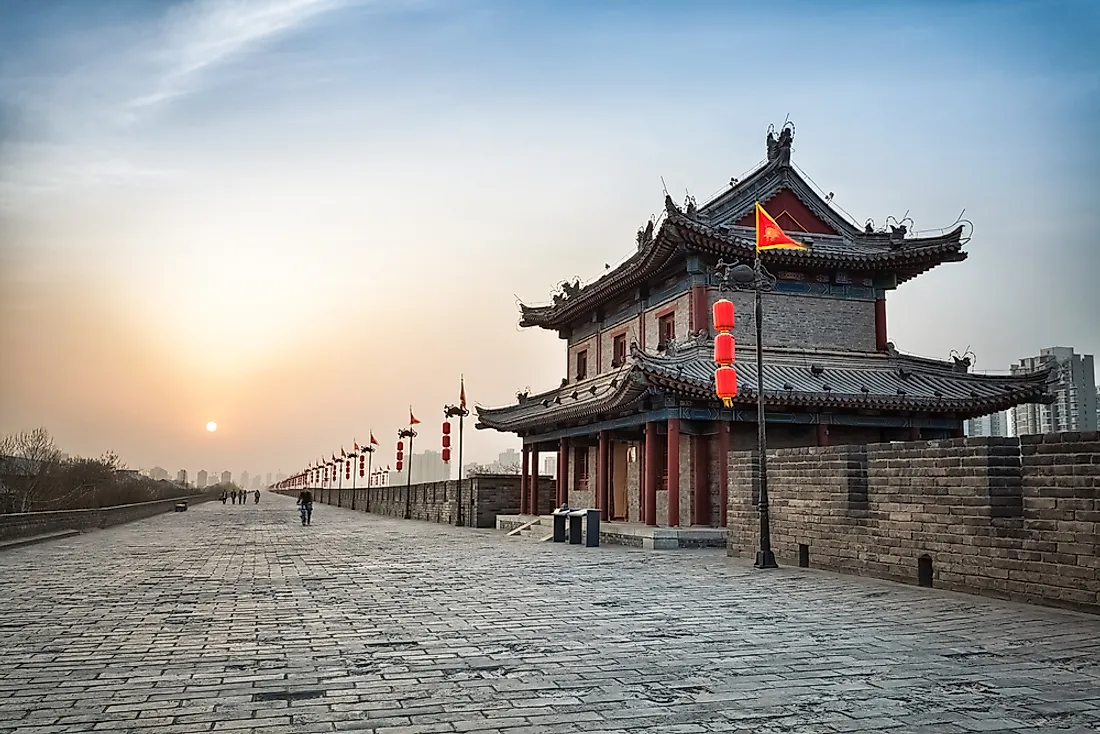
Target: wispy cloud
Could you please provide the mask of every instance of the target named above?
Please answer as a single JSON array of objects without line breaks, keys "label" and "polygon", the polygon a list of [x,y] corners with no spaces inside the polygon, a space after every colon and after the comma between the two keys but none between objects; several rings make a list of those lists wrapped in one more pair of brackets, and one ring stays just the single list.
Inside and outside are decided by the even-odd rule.
[{"label": "wispy cloud", "polygon": [[[144,175],[140,166],[126,160],[124,136],[153,112],[203,88],[214,79],[218,68],[259,50],[269,41],[298,29],[322,14],[367,0],[187,0],[157,17],[92,30],[68,39],[42,39],[48,44],[70,44],[63,49],[52,46],[37,48],[25,58],[0,65],[0,93],[9,109],[7,116],[15,121],[0,127],[0,154],[6,162],[0,175],[0,209],[10,209],[20,195],[55,189],[64,184],[109,183]],[[53,155],[36,155],[47,147]],[[69,60],[59,67],[56,58]]]}]

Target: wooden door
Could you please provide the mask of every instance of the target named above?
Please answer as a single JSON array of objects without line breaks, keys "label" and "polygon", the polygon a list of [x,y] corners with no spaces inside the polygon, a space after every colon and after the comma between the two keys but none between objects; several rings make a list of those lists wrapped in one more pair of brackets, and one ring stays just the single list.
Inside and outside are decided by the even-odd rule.
[{"label": "wooden door", "polygon": [[611,449],[612,458],[611,465],[612,520],[626,520],[628,509],[627,484],[627,459],[628,445],[623,442],[611,442]]}]

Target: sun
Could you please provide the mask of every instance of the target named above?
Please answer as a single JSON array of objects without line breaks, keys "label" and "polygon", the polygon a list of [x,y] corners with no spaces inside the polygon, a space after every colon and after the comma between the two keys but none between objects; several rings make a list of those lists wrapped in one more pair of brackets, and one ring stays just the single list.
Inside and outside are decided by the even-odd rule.
[{"label": "sun", "polygon": [[211,421],[206,424],[206,430],[209,432],[215,432],[217,429],[217,422]]}]

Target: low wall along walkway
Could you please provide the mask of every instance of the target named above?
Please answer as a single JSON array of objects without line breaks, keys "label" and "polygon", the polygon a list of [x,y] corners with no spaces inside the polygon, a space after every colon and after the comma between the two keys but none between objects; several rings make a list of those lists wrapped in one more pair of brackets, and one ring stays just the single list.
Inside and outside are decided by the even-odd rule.
[{"label": "low wall along walkway", "polygon": [[141,503],[120,505],[100,508],[4,514],[0,515],[0,542],[8,541],[66,531],[85,531],[104,528],[172,511],[176,503],[185,500],[191,505],[214,499],[214,494],[205,493]]},{"label": "low wall along walkway", "polygon": [[[777,561],[1012,599],[1100,612],[1100,436],[1096,433],[1065,433],[1015,438],[984,438],[777,450],[767,453],[772,542]],[[728,554],[752,557],[759,539],[758,486],[755,452],[736,452],[729,459]]]},{"label": "low wall along walkway", "polygon": [[[411,519],[455,525],[461,500],[461,525],[488,528],[495,528],[497,515],[517,514],[519,510],[520,475],[474,475],[458,481],[458,480],[413,484],[410,489],[405,485],[349,489],[311,489],[316,503],[328,504],[387,516],[404,518],[406,508],[406,495],[410,494],[409,507]],[[540,492],[552,498],[552,480],[543,477]],[[285,495],[297,498],[299,489],[279,491]]]}]

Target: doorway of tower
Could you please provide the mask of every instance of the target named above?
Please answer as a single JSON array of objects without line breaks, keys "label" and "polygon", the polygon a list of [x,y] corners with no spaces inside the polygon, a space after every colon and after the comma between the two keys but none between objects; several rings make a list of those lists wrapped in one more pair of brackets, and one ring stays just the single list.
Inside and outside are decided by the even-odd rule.
[{"label": "doorway of tower", "polygon": [[612,441],[611,446],[611,475],[610,479],[612,496],[610,519],[616,521],[626,521],[628,512],[627,483],[628,445],[624,442]]}]

